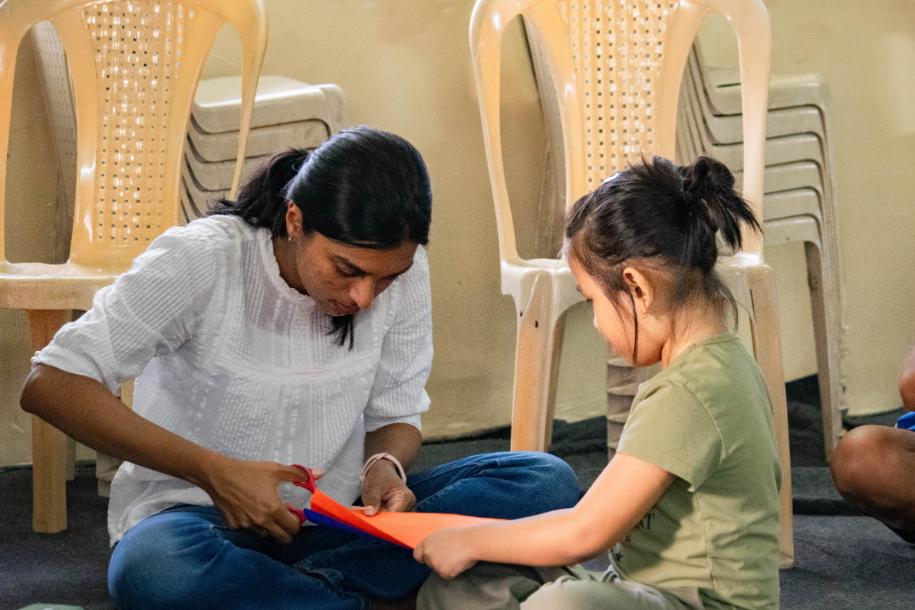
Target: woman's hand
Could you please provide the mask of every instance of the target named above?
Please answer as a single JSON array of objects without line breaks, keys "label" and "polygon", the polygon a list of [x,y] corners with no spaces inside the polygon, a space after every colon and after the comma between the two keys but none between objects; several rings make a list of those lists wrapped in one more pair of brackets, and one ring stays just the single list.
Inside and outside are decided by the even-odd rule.
[{"label": "woman's hand", "polygon": [[416,499],[414,494],[401,479],[393,464],[385,460],[378,460],[369,470],[361,487],[361,495],[363,504],[366,508],[364,514],[373,515],[380,511],[401,512],[407,512],[413,509],[416,503]]},{"label": "woman's hand", "polygon": [[[284,481],[302,480],[305,476],[299,468],[272,462],[239,460],[220,455],[208,469],[206,482],[201,485],[210,496],[229,527],[249,529],[262,536],[270,536],[282,543],[289,543],[298,532],[300,527],[298,519],[288,511],[278,492],[278,485]],[[316,479],[324,473],[314,472]]]},{"label": "woman's hand", "polygon": [[476,564],[478,560],[473,550],[470,533],[474,526],[466,527],[445,529],[431,534],[421,541],[414,551],[413,555],[415,560],[428,566],[441,577],[447,580],[451,580]]}]

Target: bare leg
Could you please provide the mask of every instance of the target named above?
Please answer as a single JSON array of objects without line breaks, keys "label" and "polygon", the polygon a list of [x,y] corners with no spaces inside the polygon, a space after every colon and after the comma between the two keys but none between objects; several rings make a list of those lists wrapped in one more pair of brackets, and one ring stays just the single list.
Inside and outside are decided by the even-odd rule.
[{"label": "bare leg", "polygon": [[849,503],[860,510],[881,520],[910,542],[915,542],[915,432],[881,426],[864,426],[850,430],[839,442],[831,464],[833,478],[838,490]]}]

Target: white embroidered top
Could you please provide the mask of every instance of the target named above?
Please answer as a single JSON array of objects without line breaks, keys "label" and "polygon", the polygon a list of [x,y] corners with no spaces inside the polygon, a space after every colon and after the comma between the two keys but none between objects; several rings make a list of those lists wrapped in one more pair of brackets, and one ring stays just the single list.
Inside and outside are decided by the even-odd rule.
[{"label": "white embroidered top", "polygon": [[[319,487],[343,503],[356,500],[366,432],[398,421],[420,427],[420,415],[430,404],[424,388],[432,361],[431,307],[427,257],[423,248],[418,248],[413,266],[355,317],[354,347],[339,346],[329,332],[330,320],[311,298],[295,291],[280,277],[269,230],[255,228],[235,216],[212,216],[166,232],[112,285],[97,292],[91,311],[64,327],[32,361],[96,379],[114,392],[123,381],[137,376],[133,409],[140,415],[192,441],[235,458],[295,463],[326,469]],[[176,504],[212,505],[209,495],[190,483],[125,461],[113,479],[107,524],[112,544],[141,519]]]}]

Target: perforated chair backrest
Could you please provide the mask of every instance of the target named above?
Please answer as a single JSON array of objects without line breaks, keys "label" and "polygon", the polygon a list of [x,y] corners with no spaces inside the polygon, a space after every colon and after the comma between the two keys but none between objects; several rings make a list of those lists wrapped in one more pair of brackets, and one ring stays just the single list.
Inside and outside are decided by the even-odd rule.
[{"label": "perforated chair backrest", "polygon": [[[178,185],[187,122],[201,68],[217,31],[226,21],[238,31],[243,49],[242,82],[243,113],[240,126],[239,159],[243,159],[256,85],[266,46],[266,22],[262,0],[95,0],[5,0],[0,6],[0,91],[12,91],[16,54],[26,32],[37,22],[51,20],[66,51],[76,115],[77,137],[77,167],[74,219],[69,262],[104,269],[122,269],[165,229],[178,223],[180,209]],[[11,95],[0,95],[0,154],[8,148]],[[0,226],[2,230],[3,198],[6,172],[5,155],[0,161]],[[242,166],[237,164],[232,190],[236,190]],[[3,236],[0,230],[0,258],[5,258]]]},{"label": "perforated chair backrest", "polygon": [[[770,57],[771,37],[768,15],[760,0],[479,0],[471,21],[471,45],[500,236],[502,260],[518,259],[504,173],[500,133],[500,68],[501,38],[507,24],[520,15],[535,33],[553,82],[562,127],[566,185],[565,208],[622,168],[655,154],[674,159],[677,105],[684,67],[697,31],[709,10],[723,14],[737,31],[743,88],[745,177],[744,194],[761,220],[766,98]],[[744,252],[761,253],[761,241],[748,234]]]}]

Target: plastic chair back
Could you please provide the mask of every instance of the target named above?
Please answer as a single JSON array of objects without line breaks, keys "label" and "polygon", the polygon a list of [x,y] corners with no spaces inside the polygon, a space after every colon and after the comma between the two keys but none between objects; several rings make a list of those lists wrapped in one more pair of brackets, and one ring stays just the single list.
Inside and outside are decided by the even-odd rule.
[{"label": "plastic chair back", "polygon": [[[723,14],[734,27],[738,39],[743,87],[744,155],[744,194],[760,219],[761,213],[766,100],[771,44],[768,14],[760,0],[672,0],[658,1],[482,0],[475,7],[471,24],[471,44],[500,239],[500,252],[504,261],[519,261],[507,192],[501,146],[499,108],[500,93],[501,39],[506,26],[519,15],[538,35],[559,103],[566,177],[565,208],[617,171],[652,154],[674,158],[677,103],[684,66],[700,24],[710,10]],[[749,235],[744,251],[761,255],[761,241]]]},{"label": "plastic chair back", "polygon": [[[195,88],[204,61],[217,31],[227,21],[239,32],[244,52],[242,71],[244,109],[241,120],[238,158],[242,160],[258,75],[266,47],[266,22],[262,1],[224,2],[217,0],[95,0],[7,0],[0,5],[0,91],[12,91],[16,53],[29,27],[47,19],[53,24],[66,51],[73,94],[77,129],[77,162],[74,216],[69,262],[77,266],[122,271],[157,235],[180,220],[178,188],[185,132]],[[8,147],[11,95],[0,98],[0,152]],[[0,156],[0,229],[2,225],[6,155]],[[233,193],[242,171],[238,163],[233,181]],[[0,230],[0,259],[5,259],[3,234]]]}]

